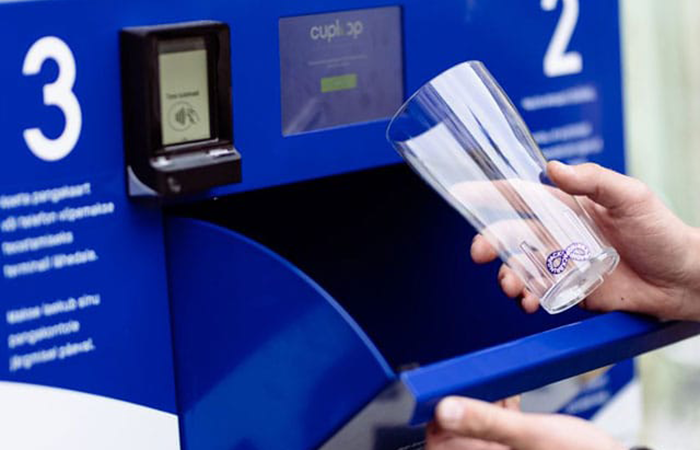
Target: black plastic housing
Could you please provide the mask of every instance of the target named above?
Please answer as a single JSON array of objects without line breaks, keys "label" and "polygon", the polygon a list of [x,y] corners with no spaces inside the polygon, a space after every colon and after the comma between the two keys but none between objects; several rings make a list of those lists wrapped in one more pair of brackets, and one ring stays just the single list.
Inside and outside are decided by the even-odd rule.
[{"label": "black plastic housing", "polygon": [[[120,34],[123,128],[128,187],[130,197],[155,196],[170,196],[190,193],[241,181],[241,156],[234,147],[233,136],[229,29],[227,24],[213,21],[200,21],[174,24],[126,28]],[[160,41],[192,37],[204,38],[207,54],[209,96],[210,138],[205,140],[167,145],[162,142],[158,45]]]}]

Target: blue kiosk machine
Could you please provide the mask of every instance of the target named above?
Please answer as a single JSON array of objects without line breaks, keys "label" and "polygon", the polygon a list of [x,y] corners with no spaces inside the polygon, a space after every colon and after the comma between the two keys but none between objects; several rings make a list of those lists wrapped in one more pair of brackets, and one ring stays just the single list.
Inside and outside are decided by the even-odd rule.
[{"label": "blue kiosk machine", "polygon": [[0,2],[0,146],[4,160],[0,167],[0,334],[0,449],[29,449],[380,449],[419,448],[422,430],[439,398],[454,393],[493,401],[631,357],[699,333],[700,326],[618,313],[595,315],[575,309],[556,316],[524,314],[501,294],[494,279],[497,266],[475,267],[467,254],[474,230],[404,166],[383,137],[390,116],[413,90],[446,68],[466,60],[482,60],[508,92],[548,157],[575,162],[589,160],[624,171],[623,116],[618,2],[607,0],[444,0],[183,1],[50,0]]}]

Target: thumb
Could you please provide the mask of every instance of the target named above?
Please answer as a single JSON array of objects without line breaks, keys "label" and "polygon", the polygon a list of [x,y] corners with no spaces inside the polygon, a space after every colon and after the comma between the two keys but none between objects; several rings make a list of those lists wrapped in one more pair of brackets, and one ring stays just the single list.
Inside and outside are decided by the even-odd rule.
[{"label": "thumb", "polygon": [[618,209],[638,201],[647,191],[646,186],[640,181],[592,163],[588,163],[572,166],[556,161],[552,161],[547,164],[547,173],[550,179],[562,190],[573,195],[583,195],[588,197],[593,201],[609,209]]},{"label": "thumb", "polygon": [[519,412],[502,408],[486,402],[459,397],[447,397],[439,403],[436,409],[436,421],[439,427],[444,430],[459,436],[472,438],[504,444],[510,447],[525,448],[528,444],[529,423],[530,419],[524,414]]}]

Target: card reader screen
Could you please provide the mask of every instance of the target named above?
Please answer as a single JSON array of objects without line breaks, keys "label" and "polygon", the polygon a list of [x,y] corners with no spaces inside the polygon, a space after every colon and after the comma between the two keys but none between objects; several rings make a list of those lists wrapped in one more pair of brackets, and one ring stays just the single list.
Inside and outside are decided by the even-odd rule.
[{"label": "card reader screen", "polygon": [[202,140],[211,138],[209,86],[209,79],[206,43],[203,37],[159,41],[158,46],[159,80],[162,141],[163,146]]},{"label": "card reader screen", "polygon": [[282,134],[287,135],[390,117],[401,105],[403,98],[403,76],[401,10],[399,6],[386,7],[282,18],[279,22],[282,124]]}]

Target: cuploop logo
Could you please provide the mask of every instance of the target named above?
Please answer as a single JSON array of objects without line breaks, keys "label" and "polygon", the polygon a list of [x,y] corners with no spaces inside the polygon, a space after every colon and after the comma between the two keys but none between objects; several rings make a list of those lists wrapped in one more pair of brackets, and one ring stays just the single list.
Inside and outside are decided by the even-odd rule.
[{"label": "cuploop logo", "polygon": [[573,243],[563,250],[557,250],[551,253],[546,260],[546,265],[549,272],[556,275],[562,273],[567,267],[569,260],[582,261],[587,261],[590,257],[590,251],[588,247],[581,243]]},{"label": "cuploop logo", "polygon": [[324,40],[330,43],[336,38],[349,37],[355,39],[363,32],[364,28],[363,22],[359,20],[353,21],[348,21],[343,24],[338,18],[335,21],[324,25],[316,25],[311,27],[309,31],[310,38],[315,41],[318,40]]}]

